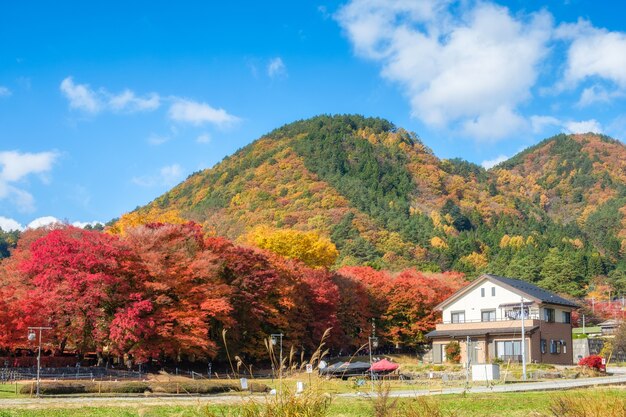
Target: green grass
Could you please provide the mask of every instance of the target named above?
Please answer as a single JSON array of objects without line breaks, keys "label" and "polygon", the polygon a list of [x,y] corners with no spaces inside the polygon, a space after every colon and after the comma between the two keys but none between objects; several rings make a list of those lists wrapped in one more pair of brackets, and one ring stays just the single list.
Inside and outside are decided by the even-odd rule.
[{"label": "green grass", "polygon": [[[626,396],[625,389],[605,389],[582,389],[564,392],[541,392],[450,395],[431,397],[429,401],[437,402],[445,413],[455,413],[459,416],[476,417],[486,417],[505,416],[509,417],[548,416],[551,402],[560,395],[578,398],[584,397],[587,401],[611,401]],[[221,415],[220,411],[230,412],[230,416],[237,415],[238,406],[196,405],[191,406],[163,405],[165,406],[97,407],[63,408],[48,408],[44,410],[28,409],[0,409],[0,417],[32,417],[36,416],[57,417],[81,417],[85,416],[106,417],[206,417],[214,415]],[[352,399],[338,398],[333,400],[328,416],[339,417],[359,417],[372,416],[372,402],[364,398]],[[410,403],[415,399],[400,399],[399,405]],[[177,402],[173,398],[172,403]]]},{"label": "green grass", "polygon": [[[21,395],[15,395],[16,389],[16,385],[14,384],[0,384],[0,399],[3,398],[15,398]],[[21,384],[18,384],[17,388],[19,393],[19,389],[21,388]]]}]

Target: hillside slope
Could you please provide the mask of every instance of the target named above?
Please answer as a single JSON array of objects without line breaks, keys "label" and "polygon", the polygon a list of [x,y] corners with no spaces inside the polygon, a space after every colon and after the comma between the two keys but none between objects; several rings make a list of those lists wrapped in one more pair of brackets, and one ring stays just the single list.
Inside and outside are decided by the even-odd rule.
[{"label": "hillside slope", "polygon": [[412,265],[429,270],[456,269],[472,275],[485,271],[519,276],[557,290],[577,293],[596,276],[607,275],[618,285],[626,285],[626,268],[623,262],[626,237],[625,219],[626,149],[620,142],[598,135],[560,135],[546,140],[488,171],[476,165],[459,159],[441,161],[413,134],[380,119],[357,116],[321,116],[283,126],[262,137],[210,169],[198,172],[139,211],[176,209],[186,218],[200,222],[217,233],[235,239],[241,239],[257,226],[314,230],[331,238],[340,251],[339,265],[369,264],[394,270]]}]

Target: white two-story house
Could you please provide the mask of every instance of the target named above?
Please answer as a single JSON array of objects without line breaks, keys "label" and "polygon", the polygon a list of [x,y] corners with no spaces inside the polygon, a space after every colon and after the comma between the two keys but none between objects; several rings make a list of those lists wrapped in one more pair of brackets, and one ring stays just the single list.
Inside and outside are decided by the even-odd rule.
[{"label": "white two-story house", "polygon": [[468,286],[460,290],[440,304],[436,308],[442,311],[442,323],[437,324],[436,329],[426,335],[432,342],[433,363],[446,362],[445,346],[452,341],[458,341],[461,347],[461,362],[466,364],[468,351],[471,363],[488,363],[498,359],[505,361],[521,362],[521,346],[522,315],[525,329],[525,353],[527,362],[562,364],[573,364],[571,312],[579,306],[571,301],[524,281],[487,274],[483,274]]}]

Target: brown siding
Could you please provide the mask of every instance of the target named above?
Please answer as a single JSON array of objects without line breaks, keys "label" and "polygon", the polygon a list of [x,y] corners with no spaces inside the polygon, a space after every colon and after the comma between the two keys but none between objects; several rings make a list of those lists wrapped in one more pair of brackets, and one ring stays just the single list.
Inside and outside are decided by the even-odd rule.
[{"label": "brown siding", "polygon": [[[550,323],[542,321],[538,332],[539,338],[546,339],[547,343],[546,353],[544,354],[539,353],[539,362],[557,364],[569,365],[573,364],[573,359],[572,328],[571,324],[563,323]],[[560,354],[550,354],[550,340],[565,340],[565,349],[562,349]],[[536,344],[540,344],[538,340]]]}]

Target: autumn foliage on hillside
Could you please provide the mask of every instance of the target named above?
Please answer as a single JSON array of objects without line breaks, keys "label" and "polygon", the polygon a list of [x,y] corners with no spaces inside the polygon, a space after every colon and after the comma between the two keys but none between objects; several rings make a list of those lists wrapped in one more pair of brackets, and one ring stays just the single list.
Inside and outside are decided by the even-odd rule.
[{"label": "autumn foliage on hillside", "polygon": [[423,334],[433,328],[438,316],[433,307],[466,282],[461,274],[423,274],[412,269],[392,274],[367,267],[343,269],[337,272],[321,267],[312,268],[300,260],[287,258],[272,252],[237,245],[225,238],[206,235],[198,224],[149,223],[125,227],[123,234],[112,234],[63,226],[24,232],[11,256],[0,263],[0,350],[29,347],[26,337],[28,326],[43,325],[53,327],[46,337],[46,347],[58,352],[97,353],[102,356],[127,356],[140,362],[150,358],[188,360],[224,357],[222,331],[228,329],[228,350],[248,360],[263,359],[267,354],[263,343],[271,333],[285,333],[285,343],[299,350],[312,351],[326,329],[332,328],[328,348],[353,352],[368,339],[373,318],[384,344],[412,347],[423,340]]},{"label": "autumn foliage on hillside", "polygon": [[[598,134],[555,135],[488,170],[462,159],[439,159],[416,135],[379,118],[368,118],[357,115],[321,115],[277,128],[207,170],[199,171],[146,206],[124,216],[109,230],[123,230],[126,226],[160,221],[175,214],[178,218],[200,222],[205,229],[238,242],[248,242],[293,259],[291,246],[284,248],[283,241],[302,242],[307,233],[329,240],[337,251],[320,260],[299,258],[314,267],[334,262],[332,268],[365,265],[398,272],[410,267],[425,271],[460,271],[472,279],[485,272],[521,278],[549,290],[582,298],[586,287],[599,276],[607,277],[613,291],[626,293],[626,147],[623,143]],[[270,237],[277,229],[279,236]]]}]

